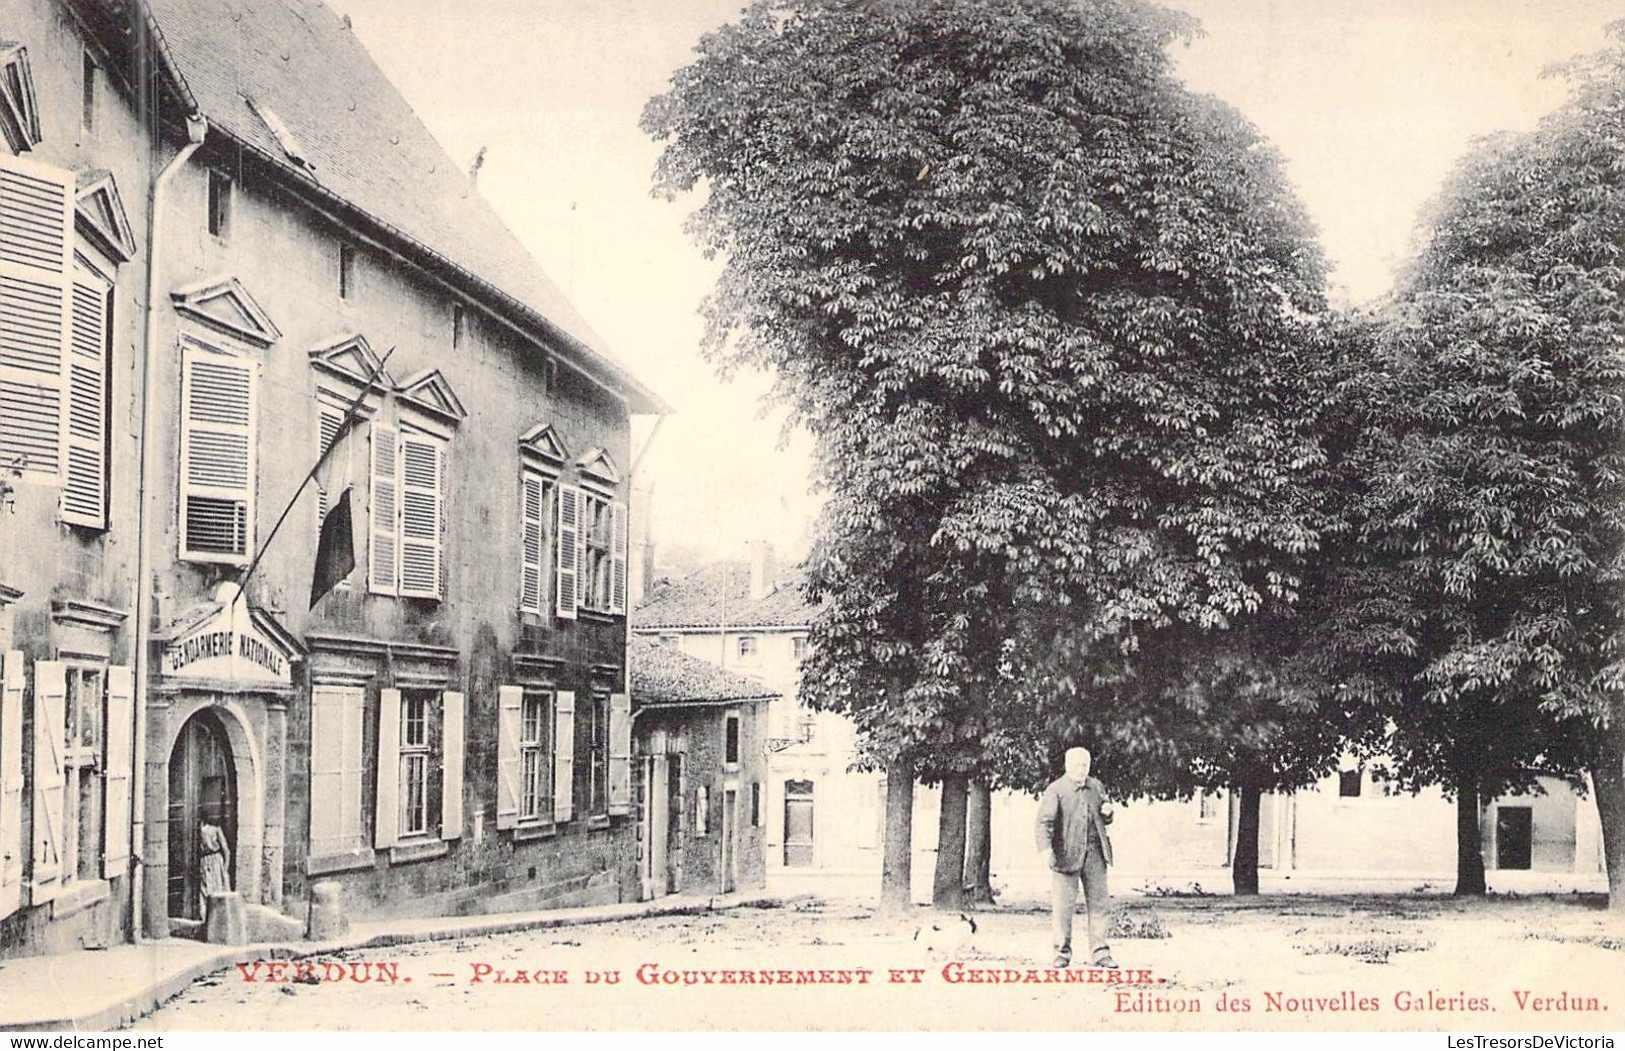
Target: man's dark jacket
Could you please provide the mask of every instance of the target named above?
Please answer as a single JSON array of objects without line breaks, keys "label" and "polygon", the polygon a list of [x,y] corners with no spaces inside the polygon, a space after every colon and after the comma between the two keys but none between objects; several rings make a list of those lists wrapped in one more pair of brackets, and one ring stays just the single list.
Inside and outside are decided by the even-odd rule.
[{"label": "man's dark jacket", "polygon": [[1104,787],[1099,780],[1089,777],[1081,784],[1063,775],[1048,786],[1040,799],[1035,830],[1037,850],[1053,850],[1052,870],[1060,872],[1077,872],[1081,870],[1090,838],[1094,837],[1107,865],[1113,862],[1111,843],[1106,831],[1107,819],[1103,817]]}]

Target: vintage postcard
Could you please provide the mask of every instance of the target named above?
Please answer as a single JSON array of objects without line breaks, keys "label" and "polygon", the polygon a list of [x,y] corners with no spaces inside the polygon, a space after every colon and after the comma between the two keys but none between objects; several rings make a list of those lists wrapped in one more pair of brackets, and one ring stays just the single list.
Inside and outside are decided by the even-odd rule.
[{"label": "vintage postcard", "polygon": [[1367,1031],[1544,1035],[1543,1047],[1610,1047],[1625,1008],[1625,316],[1625,21],[1607,0],[0,0],[0,1029],[37,1032],[760,1030]]}]

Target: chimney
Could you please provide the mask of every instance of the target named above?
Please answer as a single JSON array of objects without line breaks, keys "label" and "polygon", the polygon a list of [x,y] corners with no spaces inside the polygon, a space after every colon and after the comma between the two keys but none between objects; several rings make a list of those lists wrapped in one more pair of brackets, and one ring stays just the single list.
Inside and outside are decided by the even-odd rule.
[{"label": "chimney", "polygon": [[776,589],[777,568],[771,543],[765,540],[751,541],[748,545],[750,553],[750,598],[754,601],[765,598]]}]

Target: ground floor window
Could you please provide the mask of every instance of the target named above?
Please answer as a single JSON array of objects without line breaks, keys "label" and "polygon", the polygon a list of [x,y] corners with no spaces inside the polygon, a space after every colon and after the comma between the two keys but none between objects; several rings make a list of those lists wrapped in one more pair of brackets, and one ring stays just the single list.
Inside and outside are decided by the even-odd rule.
[{"label": "ground floor window", "polygon": [[552,789],[554,776],[553,751],[550,739],[554,716],[551,694],[539,691],[526,691],[523,700],[520,743],[521,770],[520,815],[522,820],[540,820],[551,817],[553,808]]},{"label": "ground floor window", "polygon": [[103,741],[105,698],[105,669],[98,666],[69,666],[66,672],[66,714],[64,761],[64,796],[63,875],[67,880],[101,878]]},{"label": "ground floor window", "polygon": [[431,771],[437,767],[433,760],[432,724],[435,718],[438,695],[431,691],[407,690],[402,692],[400,763],[399,833],[402,837],[427,834],[430,830],[429,817],[431,810]]}]

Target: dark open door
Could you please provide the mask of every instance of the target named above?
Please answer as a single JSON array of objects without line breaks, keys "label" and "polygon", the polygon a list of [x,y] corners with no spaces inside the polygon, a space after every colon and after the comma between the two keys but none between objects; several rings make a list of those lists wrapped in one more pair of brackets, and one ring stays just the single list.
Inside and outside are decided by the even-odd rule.
[{"label": "dark open door", "polygon": [[183,728],[172,753],[169,768],[168,840],[169,844],[168,907],[171,916],[189,919],[201,919],[201,879],[198,838],[200,825],[206,814],[225,831],[232,863],[228,868],[235,886],[237,831],[237,805],[235,772],[230,749],[217,718],[206,710],[191,717]]},{"label": "dark open door", "polygon": [[1496,867],[1500,869],[1529,870],[1532,864],[1532,808],[1525,806],[1501,806],[1497,808],[1496,831]]}]

